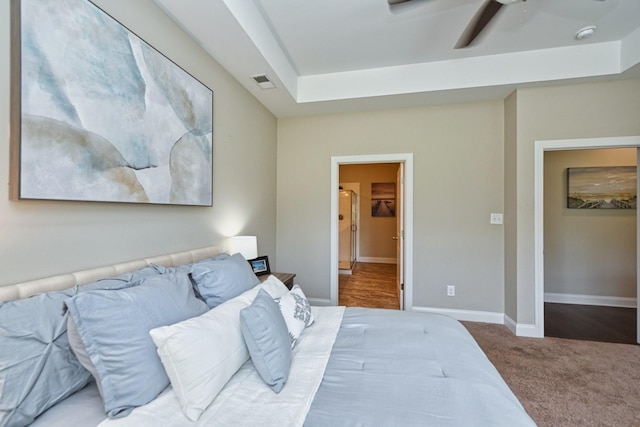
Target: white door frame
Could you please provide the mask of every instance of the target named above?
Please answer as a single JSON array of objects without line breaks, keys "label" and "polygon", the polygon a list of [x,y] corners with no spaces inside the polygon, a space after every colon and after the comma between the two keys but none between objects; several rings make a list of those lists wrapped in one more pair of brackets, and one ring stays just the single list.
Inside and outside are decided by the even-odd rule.
[{"label": "white door frame", "polygon": [[331,233],[330,240],[330,305],[338,305],[338,289],[339,285],[338,268],[338,215],[339,193],[339,166],[350,164],[395,163],[405,163],[405,198],[404,202],[405,212],[405,291],[405,310],[412,310],[413,286],[413,153],[399,153],[397,154],[361,155],[343,156],[332,156],[331,160],[330,199],[331,197],[330,220]]},{"label": "white door frame", "polygon": [[[576,139],[553,140],[540,140],[534,142],[534,239],[535,313],[534,332],[527,336],[544,337],[544,151],[612,148],[629,148],[640,147],[640,136],[630,136],[628,137],[615,137]],[[640,305],[640,294],[637,299]]]}]

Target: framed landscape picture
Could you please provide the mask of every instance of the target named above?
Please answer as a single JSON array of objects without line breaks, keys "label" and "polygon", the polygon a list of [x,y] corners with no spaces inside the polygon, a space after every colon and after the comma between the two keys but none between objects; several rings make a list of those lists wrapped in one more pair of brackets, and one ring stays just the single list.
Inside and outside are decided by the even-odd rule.
[{"label": "framed landscape picture", "polygon": [[88,0],[16,0],[11,2],[11,166],[10,195],[13,200],[25,199],[212,206],[212,171],[213,91]]},{"label": "framed landscape picture", "polygon": [[395,197],[395,183],[371,183],[371,213],[372,217],[395,217],[396,202]]},{"label": "framed landscape picture", "polygon": [[619,166],[617,167],[584,167],[567,169],[567,207],[573,209],[637,209],[637,203],[637,168],[633,166]]}]

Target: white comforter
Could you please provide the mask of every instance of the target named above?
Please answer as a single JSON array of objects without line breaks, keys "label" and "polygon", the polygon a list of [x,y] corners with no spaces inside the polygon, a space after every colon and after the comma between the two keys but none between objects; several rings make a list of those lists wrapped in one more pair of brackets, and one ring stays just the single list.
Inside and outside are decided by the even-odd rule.
[{"label": "white comforter", "polygon": [[251,426],[262,425],[285,426],[299,426],[303,424],[310,406],[322,380],[329,357],[339,329],[344,311],[344,307],[312,307],[316,322],[306,329],[293,351],[292,365],[287,383],[280,393],[276,394],[262,381],[250,360],[243,365],[197,422],[193,423],[184,416],[173,390],[169,387],[151,403],[135,409],[128,417],[118,419],[108,419],[101,423],[99,427],[134,427],[183,426],[187,425],[202,426]]}]

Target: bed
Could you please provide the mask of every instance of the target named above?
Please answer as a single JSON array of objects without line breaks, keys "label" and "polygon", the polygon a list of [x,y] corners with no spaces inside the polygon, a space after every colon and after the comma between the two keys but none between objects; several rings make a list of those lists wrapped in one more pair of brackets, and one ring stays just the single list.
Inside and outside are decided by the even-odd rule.
[{"label": "bed", "polygon": [[299,285],[290,290],[273,275],[261,284],[240,254],[229,255],[214,246],[38,280],[0,288],[0,351],[0,426],[96,426],[105,427],[144,426],[255,426],[259,425],[352,426],[430,425],[449,426],[526,426],[535,424],[466,329],[454,319],[440,314],[348,307],[311,307]]}]

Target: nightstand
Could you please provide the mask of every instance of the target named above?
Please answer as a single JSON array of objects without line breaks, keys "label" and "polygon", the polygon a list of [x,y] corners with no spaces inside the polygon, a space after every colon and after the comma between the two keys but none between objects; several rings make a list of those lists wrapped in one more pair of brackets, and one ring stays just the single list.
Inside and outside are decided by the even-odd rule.
[{"label": "nightstand", "polygon": [[269,275],[273,275],[275,276],[286,285],[288,289],[292,288],[294,284],[294,279],[296,275],[297,274],[289,273],[269,273],[271,274],[266,274],[259,276],[260,282],[264,282],[269,276]]}]

